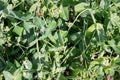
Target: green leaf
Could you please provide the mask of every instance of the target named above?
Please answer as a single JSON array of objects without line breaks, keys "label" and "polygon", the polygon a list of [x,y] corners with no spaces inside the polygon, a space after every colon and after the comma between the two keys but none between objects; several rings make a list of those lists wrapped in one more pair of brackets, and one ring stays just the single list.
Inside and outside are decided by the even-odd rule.
[{"label": "green leaf", "polygon": [[65,76],[61,75],[60,74],[59,80],[68,80]]},{"label": "green leaf", "polygon": [[115,60],[115,63],[118,64],[120,63],[120,58],[119,58]]},{"label": "green leaf", "polygon": [[10,4],[7,6],[8,14],[10,14],[10,12],[11,12],[13,8],[12,4]]},{"label": "green leaf", "polygon": [[73,2],[73,0],[62,0],[62,2],[63,6],[67,6]]},{"label": "green leaf", "polygon": [[16,67],[20,67],[21,66],[19,62],[16,60],[14,60],[14,65],[15,63]]},{"label": "green leaf", "polygon": [[95,28],[94,24],[93,26],[92,24],[86,31],[86,35],[89,35],[94,32]]},{"label": "green leaf", "polygon": [[13,77],[13,76],[10,72],[6,71],[3,71],[3,73],[5,80],[14,80]]},{"label": "green leaf", "polygon": [[117,23],[120,21],[120,17],[116,14],[118,13],[113,13],[115,14],[111,14],[111,17],[110,22],[112,26],[118,26],[119,28],[120,24],[120,23]]},{"label": "green leaf", "polygon": [[29,32],[31,31],[29,30],[35,26],[30,22],[28,22],[24,21],[24,24],[23,24],[26,31]]},{"label": "green leaf", "polygon": [[34,25],[37,25],[35,26],[42,28],[40,27],[44,27],[45,23],[44,22],[41,18],[37,17],[34,17],[33,20]]},{"label": "green leaf", "polygon": [[120,54],[120,46],[118,45],[116,45],[116,43],[114,39],[113,39],[109,41],[108,40],[109,45],[114,49],[115,53],[116,53]]},{"label": "green leaf", "polygon": [[0,45],[3,45],[5,42],[5,40],[1,38],[0,39]]},{"label": "green leaf", "polygon": [[26,2],[30,5],[31,5],[35,2],[33,1],[39,1],[37,0],[26,0]]},{"label": "green leaf", "polygon": [[[81,12],[81,17],[88,17],[86,16],[90,14],[91,13],[87,10],[85,11],[82,13]],[[91,11],[92,13],[92,10]]]},{"label": "green leaf", "polygon": [[20,68],[16,70],[13,75],[14,76],[14,80],[22,80],[22,73],[21,68]]},{"label": "green leaf", "polygon": [[77,70],[73,70],[72,72],[72,76],[77,76],[79,72],[79,70],[75,69]]},{"label": "green leaf", "polygon": [[48,28],[52,31],[56,29],[57,25],[56,26],[56,21],[54,20],[50,21],[48,23]]},{"label": "green leaf", "polygon": [[68,7],[65,7],[61,6],[61,10],[60,17],[67,21],[68,19],[69,21],[69,12]]},{"label": "green leaf", "polygon": [[49,0],[44,0],[44,5],[46,6],[51,2]]},{"label": "green leaf", "polygon": [[80,3],[76,5],[75,4],[74,10],[75,8],[75,12],[80,12],[85,9],[86,9],[87,6],[90,6],[86,3],[82,2]]},{"label": "green leaf", "polygon": [[68,33],[68,31],[66,31],[60,30],[61,35],[64,39],[67,35]]},{"label": "green leaf", "polygon": [[97,61],[94,61],[90,62],[89,70],[90,69],[91,69],[97,65],[99,65],[99,62]]},{"label": "green leaf", "polygon": [[100,5],[101,8],[106,9],[107,8],[109,4],[108,0],[101,0]]},{"label": "green leaf", "polygon": [[116,46],[115,52],[118,54],[120,54],[120,40]]},{"label": "green leaf", "polygon": [[113,39],[109,41],[108,40],[109,45],[113,48],[116,48],[116,44],[114,39]]},{"label": "green leaf", "polygon": [[34,45],[38,42],[38,39],[36,39],[30,42],[29,43],[28,47],[32,47]]},{"label": "green leaf", "polygon": [[6,65],[7,63],[6,67],[9,68],[11,73],[13,73],[16,69],[15,65],[9,61],[6,61]]},{"label": "green leaf", "polygon": [[4,59],[0,56],[0,71],[2,71],[5,67],[5,63]]},{"label": "green leaf", "polygon": [[51,41],[55,44],[56,44],[56,40],[55,39],[52,35],[51,32],[48,36],[48,37],[50,40]]},{"label": "green leaf", "polygon": [[99,71],[99,75],[102,76],[104,76],[103,67],[100,67],[98,71]]},{"label": "green leaf", "polygon": [[65,45],[64,44],[64,40],[62,35],[60,34],[62,34],[61,31],[62,30],[59,30],[58,35],[58,39],[61,46]]},{"label": "green leaf", "polygon": [[21,13],[17,11],[17,15],[19,15],[19,18],[20,16],[23,21],[28,21],[32,19],[33,19],[34,15],[35,14],[25,13],[27,14],[22,14],[22,11]]},{"label": "green leaf", "polygon": [[31,70],[32,68],[32,64],[29,60],[25,60],[23,63],[26,69]]},{"label": "green leaf", "polygon": [[110,76],[114,76],[115,72],[114,68],[111,68],[110,71],[109,75],[110,73]]},{"label": "green leaf", "polygon": [[81,39],[82,37],[81,38],[82,34],[81,32],[77,32],[75,33],[71,33],[73,34],[69,35],[69,41],[73,42],[71,43],[76,43],[76,41]]},{"label": "green leaf", "polygon": [[38,5],[38,2],[34,4],[30,7],[29,12],[31,12],[31,13],[35,11]]},{"label": "green leaf", "polygon": [[14,31],[17,35],[22,36],[23,31],[23,27],[16,26],[15,28],[14,26],[13,33]]},{"label": "green leaf", "polygon": [[89,39],[90,38],[95,30],[96,30],[97,34],[97,38],[98,36],[100,40],[103,40],[104,38],[104,29],[102,24],[100,23],[94,23],[96,24],[92,24],[86,31],[86,35]]},{"label": "green leaf", "polygon": [[0,11],[4,9],[4,2],[0,1]]},{"label": "green leaf", "polygon": [[28,71],[24,71],[23,73],[23,77],[29,80],[33,79],[32,78],[32,73]]},{"label": "green leaf", "polygon": [[99,23],[97,23],[92,25],[87,29],[86,33],[90,33],[94,31],[96,29],[103,29],[103,25]]},{"label": "green leaf", "polygon": [[3,80],[3,78],[1,74],[0,75],[0,80]]},{"label": "green leaf", "polygon": [[[57,72],[62,72],[67,68],[63,67],[59,67],[61,68],[57,68],[56,71]],[[56,58],[57,58],[57,57],[56,56]]]},{"label": "green leaf", "polygon": [[117,47],[113,50],[115,50],[115,53],[120,54],[120,47]]}]

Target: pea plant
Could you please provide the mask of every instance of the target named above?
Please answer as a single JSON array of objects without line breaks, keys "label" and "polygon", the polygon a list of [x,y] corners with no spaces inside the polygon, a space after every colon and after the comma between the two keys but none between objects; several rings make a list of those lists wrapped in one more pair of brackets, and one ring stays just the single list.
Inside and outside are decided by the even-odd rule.
[{"label": "pea plant", "polygon": [[120,52],[120,0],[0,0],[0,80],[119,80],[120,72],[120,56],[119,58]]}]

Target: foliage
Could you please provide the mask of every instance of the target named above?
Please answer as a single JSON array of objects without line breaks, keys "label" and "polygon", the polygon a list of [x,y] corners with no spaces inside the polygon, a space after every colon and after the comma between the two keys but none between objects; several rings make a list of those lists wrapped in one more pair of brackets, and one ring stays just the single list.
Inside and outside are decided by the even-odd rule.
[{"label": "foliage", "polygon": [[120,51],[120,12],[119,14],[120,6],[120,0],[0,0],[0,80],[58,80],[110,80],[114,79],[115,80],[119,80],[120,72],[120,57],[119,59]]}]

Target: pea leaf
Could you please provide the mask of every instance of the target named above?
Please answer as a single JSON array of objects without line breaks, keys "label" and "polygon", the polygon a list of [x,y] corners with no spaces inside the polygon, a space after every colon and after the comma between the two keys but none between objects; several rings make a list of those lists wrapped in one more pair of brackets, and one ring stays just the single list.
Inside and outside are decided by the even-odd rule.
[{"label": "pea leaf", "polygon": [[21,36],[23,31],[23,27],[20,27],[18,26],[14,28],[13,31],[14,32],[18,35]]},{"label": "pea leaf", "polygon": [[56,25],[56,21],[54,20],[48,22],[48,27],[51,31],[55,30],[57,26]]},{"label": "pea leaf", "polygon": [[24,63],[25,68],[29,70],[32,69],[32,64],[29,60],[25,60]]},{"label": "pea leaf", "polygon": [[108,2],[109,4],[108,0],[101,0],[100,5],[101,8],[106,9],[108,6]]},{"label": "pea leaf", "polygon": [[1,38],[0,39],[0,45],[4,44],[5,42],[5,40]]},{"label": "pea leaf", "polygon": [[3,71],[3,74],[5,78],[5,80],[14,80],[13,77],[13,76],[10,72],[6,71]]},{"label": "pea leaf", "polygon": [[20,68],[16,70],[13,75],[14,76],[14,80],[22,80],[22,73],[21,68]]},{"label": "pea leaf", "polygon": [[30,13],[31,11],[31,13],[35,11],[37,6],[38,6],[38,3],[33,4],[30,8],[29,11]]},{"label": "pea leaf", "polygon": [[60,17],[67,21],[69,18],[69,12],[68,7],[65,7],[61,6],[61,10]]},{"label": "pea leaf", "polygon": [[28,71],[24,71],[23,73],[23,77],[29,80],[33,79],[32,78],[32,73]]},{"label": "pea leaf", "polygon": [[96,30],[97,35],[96,38],[97,36],[100,41],[102,41],[104,40],[104,29],[102,24],[100,23],[95,23],[97,24],[92,24],[86,31],[86,35],[89,39],[90,38],[95,30]]},{"label": "pea leaf", "polygon": [[28,22],[24,21],[24,24],[23,24],[26,31],[29,32],[31,31],[29,30],[35,26],[30,22]]},{"label": "pea leaf", "polygon": [[86,3],[82,2],[80,3],[76,5],[75,4],[74,10],[75,8],[75,12],[80,12],[85,9],[87,9],[85,8],[89,5]]},{"label": "pea leaf", "polygon": [[3,78],[1,74],[0,75],[0,80],[3,80]]}]

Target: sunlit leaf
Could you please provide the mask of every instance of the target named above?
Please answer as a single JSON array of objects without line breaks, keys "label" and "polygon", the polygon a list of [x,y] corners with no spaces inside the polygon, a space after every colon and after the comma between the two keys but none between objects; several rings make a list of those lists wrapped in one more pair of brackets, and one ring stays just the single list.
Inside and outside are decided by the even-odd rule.
[{"label": "sunlit leaf", "polygon": [[32,78],[32,73],[27,71],[24,71],[23,73],[23,77],[26,79],[31,80]]},{"label": "sunlit leaf", "polygon": [[101,0],[100,4],[101,8],[106,9],[108,7],[109,1],[107,0]]},{"label": "sunlit leaf", "polygon": [[13,76],[10,72],[6,71],[3,71],[3,74],[5,78],[5,80],[14,80]]},{"label": "sunlit leaf", "polygon": [[29,60],[25,60],[23,63],[26,69],[28,69],[28,70],[32,69],[32,64]]},{"label": "sunlit leaf", "polygon": [[82,2],[80,3],[76,5],[75,4],[74,10],[75,8],[75,12],[80,12],[85,9],[87,9],[85,8],[89,5],[86,3]]},{"label": "sunlit leaf", "polygon": [[18,26],[14,28],[13,31],[14,32],[18,35],[21,36],[23,31],[23,27],[20,27]]},{"label": "sunlit leaf", "polygon": [[20,68],[16,70],[13,75],[14,76],[14,80],[22,80],[22,70]]},{"label": "sunlit leaf", "polygon": [[0,39],[0,45],[4,44],[5,42],[5,40],[1,38]]}]

